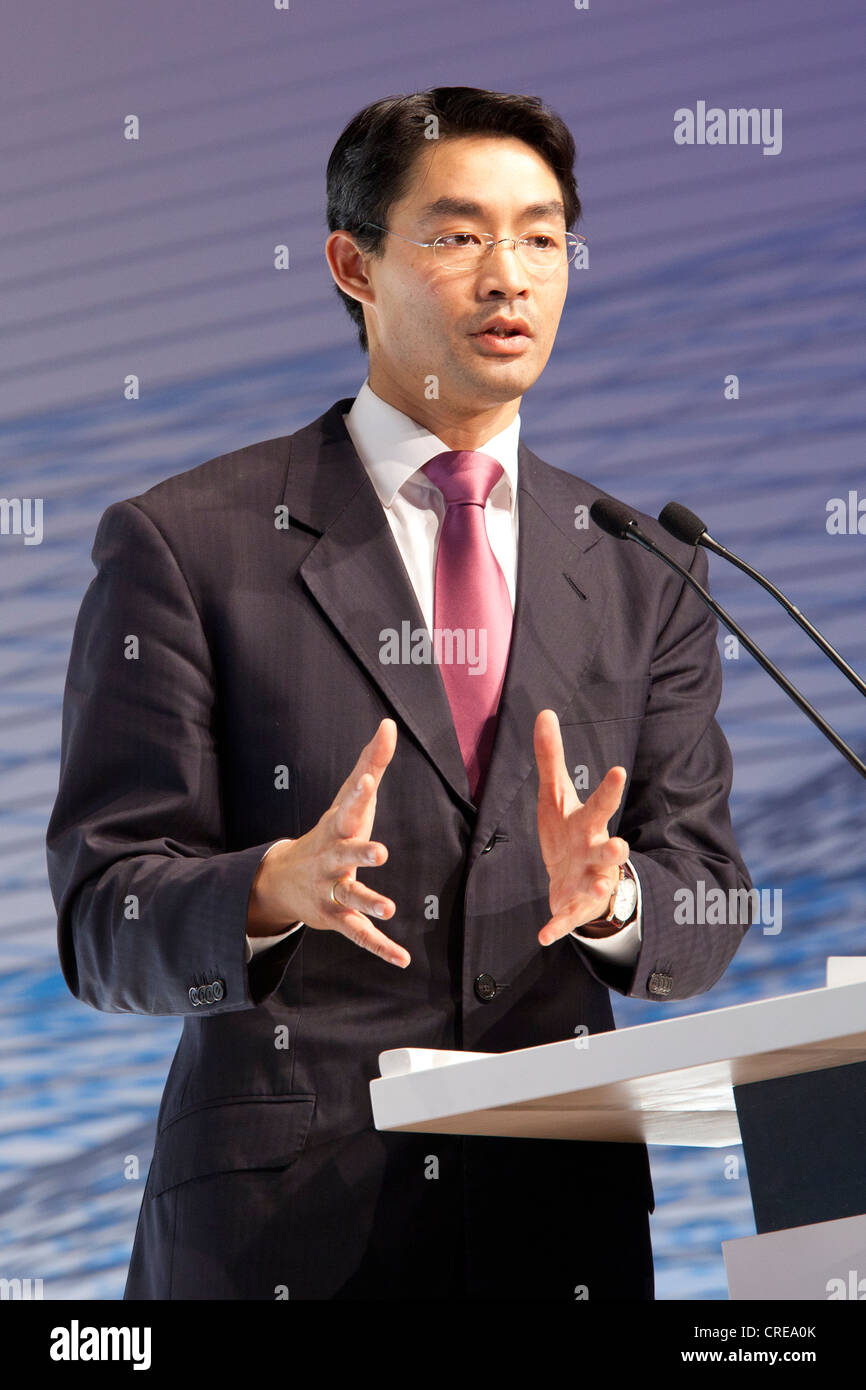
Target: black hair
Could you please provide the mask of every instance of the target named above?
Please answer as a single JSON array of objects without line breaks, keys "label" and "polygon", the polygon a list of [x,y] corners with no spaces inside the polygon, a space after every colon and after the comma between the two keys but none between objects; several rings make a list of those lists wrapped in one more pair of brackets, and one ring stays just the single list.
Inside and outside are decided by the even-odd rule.
[{"label": "black hair", "polygon": [[[573,138],[563,120],[537,97],[466,87],[440,87],[417,93],[385,97],[361,109],[345,127],[332,150],[327,167],[327,221],[329,232],[340,229],[350,232],[362,251],[381,256],[386,233],[364,224],[386,226],[390,207],[406,193],[417,153],[428,144],[434,117],[438,139],[469,135],[506,136],[523,140],[547,162],[560,186],[567,230],[571,230],[582,212],[573,171],[576,150]],[[362,351],[369,351],[362,303],[335,287],[358,331]]]}]

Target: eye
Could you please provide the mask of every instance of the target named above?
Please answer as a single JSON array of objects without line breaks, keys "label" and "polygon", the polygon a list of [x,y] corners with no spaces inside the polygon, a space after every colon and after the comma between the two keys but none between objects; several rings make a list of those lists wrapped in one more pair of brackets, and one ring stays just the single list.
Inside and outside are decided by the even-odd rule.
[{"label": "eye", "polygon": [[435,244],[447,249],[463,249],[468,247],[481,245],[480,239],[476,234],[467,232],[456,232],[451,234],[445,234],[437,238]]},{"label": "eye", "polygon": [[520,239],[532,248],[543,251],[550,250],[555,250],[560,243],[556,237],[549,234],[532,234]]}]

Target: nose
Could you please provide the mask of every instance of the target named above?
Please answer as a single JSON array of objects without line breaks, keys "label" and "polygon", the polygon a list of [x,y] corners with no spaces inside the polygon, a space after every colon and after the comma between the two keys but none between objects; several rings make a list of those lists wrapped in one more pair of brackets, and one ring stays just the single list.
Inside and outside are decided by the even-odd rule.
[{"label": "nose", "polygon": [[516,239],[502,237],[486,254],[480,274],[481,286],[485,293],[501,291],[508,300],[528,292],[529,277],[517,249]]}]

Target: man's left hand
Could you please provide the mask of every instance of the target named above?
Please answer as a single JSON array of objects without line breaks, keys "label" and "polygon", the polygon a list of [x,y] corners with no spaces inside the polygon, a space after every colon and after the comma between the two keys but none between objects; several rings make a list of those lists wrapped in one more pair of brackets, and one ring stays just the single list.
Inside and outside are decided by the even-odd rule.
[{"label": "man's left hand", "polygon": [[534,731],[534,750],[539,773],[538,828],[541,851],[550,881],[549,899],[552,916],[538,934],[541,946],[548,946],[578,927],[605,916],[619,879],[619,867],[629,859],[629,845],[623,838],[609,836],[606,827],[620,805],[627,777],[624,767],[613,766],[586,802],[581,802],[565,763],[559,719],[553,710],[539,711]]}]

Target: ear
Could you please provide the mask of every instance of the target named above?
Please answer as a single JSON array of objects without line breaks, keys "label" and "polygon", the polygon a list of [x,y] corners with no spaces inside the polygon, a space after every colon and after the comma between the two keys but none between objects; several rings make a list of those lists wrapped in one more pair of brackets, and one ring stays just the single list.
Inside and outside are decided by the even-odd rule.
[{"label": "ear", "polygon": [[325,255],[333,278],[338,287],[346,294],[364,304],[373,304],[375,297],[371,282],[365,271],[366,255],[357,247],[349,232],[338,230],[330,233],[325,245]]}]

